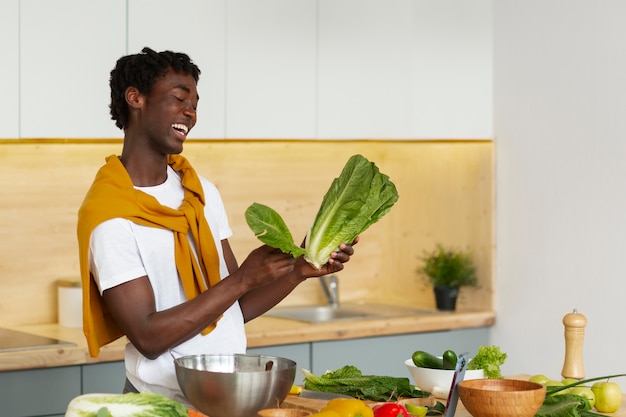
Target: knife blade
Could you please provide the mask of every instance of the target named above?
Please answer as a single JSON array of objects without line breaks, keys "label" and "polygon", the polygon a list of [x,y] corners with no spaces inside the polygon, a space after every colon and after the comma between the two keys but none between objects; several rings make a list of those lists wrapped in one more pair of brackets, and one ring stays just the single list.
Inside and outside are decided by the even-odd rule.
[{"label": "knife blade", "polygon": [[301,393],[298,396],[301,398],[314,399],[325,400],[329,400],[337,398],[354,398],[347,395],[342,394],[338,394],[330,392],[326,392],[318,391],[303,389]]}]

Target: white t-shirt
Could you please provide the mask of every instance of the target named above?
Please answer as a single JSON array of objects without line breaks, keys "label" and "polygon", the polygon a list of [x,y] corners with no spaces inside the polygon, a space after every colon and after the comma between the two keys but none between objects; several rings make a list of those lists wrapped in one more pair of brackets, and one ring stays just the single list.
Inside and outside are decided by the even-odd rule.
[{"label": "white t-shirt", "polygon": [[[147,276],[153,288],[157,311],[162,311],[187,301],[175,266],[173,232],[165,229],[143,226],[121,218],[115,218],[102,223],[92,231],[90,243],[90,267],[101,293],[110,288],[143,276]],[[151,391],[188,404],[180,389],[176,378],[173,358],[189,355],[215,353],[245,353],[246,341],[243,317],[237,301],[224,314],[213,331],[205,336],[197,335],[153,360],[146,358],[130,343],[126,346],[125,355],[126,376],[139,391]],[[220,261],[220,273],[222,279],[228,275],[220,241],[232,235],[221,197],[216,187],[204,178],[200,177],[206,200],[205,215],[215,241]],[[168,178],[164,183],[153,187],[135,187],[153,196],[162,204],[175,209],[182,204],[184,193],[179,174],[168,166]],[[189,235],[190,242],[195,254],[193,238]]]}]

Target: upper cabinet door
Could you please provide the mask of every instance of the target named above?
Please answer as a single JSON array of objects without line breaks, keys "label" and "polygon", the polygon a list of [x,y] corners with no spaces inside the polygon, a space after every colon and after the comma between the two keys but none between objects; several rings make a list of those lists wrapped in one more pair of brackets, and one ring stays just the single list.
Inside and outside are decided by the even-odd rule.
[{"label": "upper cabinet door", "polygon": [[421,0],[413,3],[413,31],[411,39],[412,74],[411,78],[412,118],[411,136],[418,138],[465,139],[489,139],[493,137],[492,68],[492,0],[455,0],[437,1]]},{"label": "upper cabinet door", "polygon": [[411,132],[411,50],[410,45],[412,29],[412,0],[320,0],[319,4],[318,89],[318,130],[320,138],[383,138],[408,137]]},{"label": "upper cabinet door", "polygon": [[110,119],[108,106],[110,101],[109,75],[117,59],[124,54],[126,34],[125,0],[54,0],[22,0],[20,4],[21,56],[20,76],[21,106],[20,128],[22,138],[103,138],[122,137],[121,132]]},{"label": "upper cabinet door", "polygon": [[128,9],[129,53],[139,53],[143,47],[150,47],[156,51],[169,50],[188,54],[201,70],[200,80],[198,84],[199,101],[196,125],[190,133],[189,139],[224,138],[225,134],[225,29],[226,25],[225,8],[226,0],[181,0],[174,2],[170,0],[130,0]]},{"label": "upper cabinet door", "polygon": [[480,0],[469,2],[462,0],[432,1],[428,0],[319,0],[319,90],[318,108],[320,137],[339,138],[372,138],[483,139],[492,137],[492,101],[491,0]]},{"label": "upper cabinet door", "polygon": [[1,116],[0,131],[0,138],[4,139],[9,138],[13,139],[19,137],[19,56],[18,1],[6,1],[0,2],[0,51],[2,51],[2,65],[0,65],[0,98],[0,112]]},{"label": "upper cabinet door", "polygon": [[315,138],[316,99],[316,0],[229,0],[227,4],[226,66],[227,70],[226,91],[226,136],[230,138]]}]

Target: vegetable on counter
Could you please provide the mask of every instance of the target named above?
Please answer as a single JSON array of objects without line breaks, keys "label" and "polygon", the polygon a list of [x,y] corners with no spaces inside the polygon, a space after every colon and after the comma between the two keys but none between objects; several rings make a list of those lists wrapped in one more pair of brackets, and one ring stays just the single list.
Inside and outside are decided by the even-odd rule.
[{"label": "vegetable on counter", "polygon": [[374,417],[411,417],[406,407],[398,403],[388,402],[376,405],[373,409]]},{"label": "vegetable on counter", "polygon": [[435,369],[444,369],[443,364],[443,358],[434,355],[424,351],[415,351],[412,355],[412,360],[415,365],[419,367]]},{"label": "vegetable on counter", "polygon": [[547,386],[546,396],[542,405],[534,417],[585,417],[604,416],[604,414],[600,414],[590,411],[593,407],[587,398],[583,396],[571,393],[573,388],[581,386],[591,382],[626,376],[626,374],[618,374],[579,380],[572,383],[559,386]]},{"label": "vegetable on counter", "polygon": [[429,397],[430,393],[425,391],[421,391],[411,384],[409,378],[369,375],[363,375],[359,369],[350,365],[348,365],[334,371],[328,371],[320,376],[316,376],[306,369],[302,369],[305,379],[304,389],[326,392],[329,392],[347,395],[365,400],[379,401],[386,402],[384,401],[396,400],[400,397],[411,398],[424,398]]},{"label": "vegetable on counter", "polygon": [[502,352],[499,346],[491,345],[493,346],[480,346],[477,352],[468,364],[467,369],[470,370],[483,369],[485,378],[498,379],[503,377],[500,368],[504,363],[507,357],[507,354]]},{"label": "vegetable on counter", "polygon": [[[469,362],[467,368],[469,370],[475,370],[482,369],[486,378],[497,379],[502,378],[500,367],[506,360],[507,354],[502,352],[499,346],[480,346],[477,353]],[[416,366],[425,368],[453,370],[456,368],[457,360],[457,354],[452,350],[446,350],[441,357],[429,353],[424,351],[415,351],[412,355],[412,361]]]},{"label": "vegetable on counter", "polygon": [[73,398],[68,405],[65,417],[151,417],[155,416],[164,417],[189,417],[188,408],[183,404],[167,398],[161,395],[152,393],[128,393],[126,394],[86,394]]},{"label": "vegetable on counter", "polygon": [[412,356],[412,361],[416,366],[425,368],[438,369],[453,370],[456,368],[457,360],[457,356],[455,352],[451,350],[446,350],[441,357],[436,356],[424,351],[415,351]]},{"label": "vegetable on counter", "polygon": [[363,400],[357,399],[337,398],[329,401],[319,412],[312,415],[309,417],[374,417],[374,412]]},{"label": "vegetable on counter", "polygon": [[349,158],[339,177],[335,178],[323,199],[321,205],[305,239],[304,249],[294,243],[293,237],[281,216],[274,209],[258,203],[253,203],[245,212],[246,221],[258,239],[270,246],[297,257],[304,255],[305,260],[318,269],[327,263],[332,253],[343,243],[350,244],[359,235],[389,212],[398,199],[397,189],[386,174],[381,173],[376,165],[357,153]]},{"label": "vegetable on counter", "polygon": [[451,350],[446,350],[443,355],[443,368],[447,370],[455,370],[457,365],[458,358],[455,352]]}]

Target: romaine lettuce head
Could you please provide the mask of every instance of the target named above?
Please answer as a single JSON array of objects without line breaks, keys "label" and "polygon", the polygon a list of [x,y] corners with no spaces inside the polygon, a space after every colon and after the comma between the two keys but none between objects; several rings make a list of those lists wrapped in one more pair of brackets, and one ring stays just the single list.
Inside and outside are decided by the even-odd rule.
[{"label": "romaine lettuce head", "polygon": [[269,207],[256,203],[252,204],[246,211],[245,215],[248,224],[259,240],[268,245],[277,248],[296,257],[304,255],[305,260],[318,269],[327,263],[333,251],[337,250],[341,243],[351,244],[356,237],[389,212],[398,199],[398,194],[396,188],[387,175],[381,173],[375,164],[358,153],[349,158],[339,177],[335,178],[323,199],[313,223],[308,232],[304,250],[296,245],[289,230],[280,215]]},{"label": "romaine lettuce head", "polygon": [[358,153],[350,158],[343,169],[339,177],[335,178],[325,196],[307,236],[305,246],[306,252],[304,256],[306,260],[318,269],[328,261],[332,252],[336,250],[342,242],[349,244],[360,234],[381,218],[388,212],[398,199],[398,194],[396,188],[387,175],[381,173],[375,164]]},{"label": "romaine lettuce head", "polygon": [[155,393],[144,392],[142,393],[112,394],[84,394],[72,399],[68,405],[65,416],[68,417],[99,417],[103,416],[110,417],[120,416],[135,417],[188,417],[189,413],[187,407],[183,404]]}]

